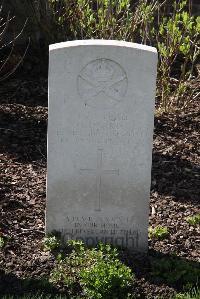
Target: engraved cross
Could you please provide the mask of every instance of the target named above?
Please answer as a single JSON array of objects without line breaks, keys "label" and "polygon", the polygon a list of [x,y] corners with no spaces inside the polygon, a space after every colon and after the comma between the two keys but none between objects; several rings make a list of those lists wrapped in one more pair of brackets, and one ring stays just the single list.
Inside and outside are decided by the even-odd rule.
[{"label": "engraved cross", "polygon": [[119,175],[119,169],[113,169],[111,170],[107,169],[103,169],[103,149],[99,149],[101,148],[97,149],[97,168],[95,169],[83,168],[85,169],[80,169],[80,172],[81,174],[86,172],[97,175],[96,176],[96,194],[95,207],[95,211],[101,211],[101,207],[102,189],[102,176],[106,174],[114,174]]}]

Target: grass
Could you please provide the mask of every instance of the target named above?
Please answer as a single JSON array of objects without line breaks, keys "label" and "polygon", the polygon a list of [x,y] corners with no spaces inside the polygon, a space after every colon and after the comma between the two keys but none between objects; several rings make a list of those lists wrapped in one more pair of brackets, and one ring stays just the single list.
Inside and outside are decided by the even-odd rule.
[{"label": "grass", "polygon": [[[80,296],[72,297],[74,296],[59,295],[48,295],[41,293],[33,294],[29,293],[28,295],[28,293],[20,296],[18,296],[6,295],[1,298],[4,299],[17,299],[15,298],[22,299],[81,299],[81,297]],[[184,293],[177,293],[175,297],[171,299],[200,299],[200,289],[196,288]],[[160,299],[165,299],[161,297]]]},{"label": "grass", "polygon": [[200,223],[200,214],[196,214],[196,215],[188,217],[186,220],[190,225],[195,226],[199,225]]},{"label": "grass", "polygon": [[153,227],[155,228],[150,227],[149,230],[149,235],[150,239],[156,238],[154,239],[162,240],[166,238],[169,234],[167,227],[163,227],[159,225],[160,226]]},{"label": "grass", "polygon": [[0,237],[0,249],[4,247],[5,245],[5,239],[2,237]]},{"label": "grass", "polygon": [[189,291],[185,293],[178,293],[175,297],[174,299],[200,299],[200,289],[198,288],[194,288]]}]

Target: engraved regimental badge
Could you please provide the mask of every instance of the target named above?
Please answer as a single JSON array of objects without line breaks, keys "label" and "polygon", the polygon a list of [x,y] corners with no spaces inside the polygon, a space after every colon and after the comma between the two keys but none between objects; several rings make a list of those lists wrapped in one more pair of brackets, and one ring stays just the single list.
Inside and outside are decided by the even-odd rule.
[{"label": "engraved regimental badge", "polygon": [[123,100],[124,95],[126,94],[128,82],[127,77],[125,72],[119,64],[109,59],[102,58],[90,62],[83,68],[78,76],[77,80],[78,90],[80,97],[84,99],[84,104],[96,108],[105,109],[110,108],[114,106]]}]

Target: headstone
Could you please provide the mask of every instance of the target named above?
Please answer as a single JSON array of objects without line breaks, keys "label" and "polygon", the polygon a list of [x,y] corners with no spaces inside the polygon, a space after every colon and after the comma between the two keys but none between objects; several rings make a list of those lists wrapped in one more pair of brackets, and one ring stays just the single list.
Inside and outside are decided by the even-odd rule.
[{"label": "headstone", "polygon": [[95,245],[100,241],[142,252],[147,251],[149,198],[151,174],[152,141],[157,55],[156,48],[122,41],[92,40],[58,43],[50,46],[49,85],[48,154],[46,232],[59,231],[64,239],[81,239],[88,245]]}]

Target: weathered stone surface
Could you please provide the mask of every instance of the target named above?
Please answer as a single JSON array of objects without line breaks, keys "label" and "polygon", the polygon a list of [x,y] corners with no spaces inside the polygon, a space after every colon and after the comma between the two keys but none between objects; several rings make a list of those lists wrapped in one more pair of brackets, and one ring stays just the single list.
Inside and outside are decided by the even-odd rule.
[{"label": "weathered stone surface", "polygon": [[151,172],[152,139],[157,56],[157,52],[155,48],[119,41],[93,40],[86,40],[61,43],[50,46],[49,87],[48,159],[46,229],[47,233],[54,230],[61,231],[64,239],[83,239],[88,245],[95,245],[99,240],[135,250],[147,251],[147,239],[149,196]]}]

